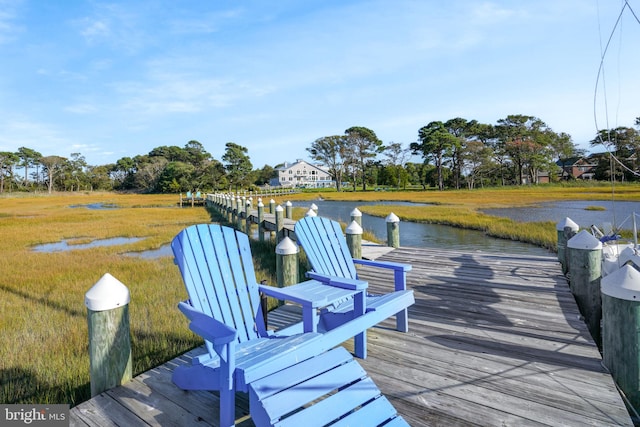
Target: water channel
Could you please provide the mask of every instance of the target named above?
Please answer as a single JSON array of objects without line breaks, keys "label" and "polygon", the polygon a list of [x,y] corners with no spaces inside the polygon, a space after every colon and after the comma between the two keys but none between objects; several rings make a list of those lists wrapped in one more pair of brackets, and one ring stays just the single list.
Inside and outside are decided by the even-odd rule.
[{"label": "water channel", "polygon": [[[525,243],[488,237],[483,232],[433,224],[418,223],[402,221],[400,225],[400,246],[429,247],[463,250],[537,255],[550,255],[548,250]],[[315,200],[302,202],[292,202],[293,206],[307,208],[313,203],[318,206],[318,215],[348,223],[350,222],[350,215],[354,208],[373,203],[367,202],[352,202]],[[373,232],[380,241],[386,242],[386,223],[384,218],[363,214],[362,219],[363,228]],[[376,204],[425,206],[422,204],[396,202],[374,202]]]}]

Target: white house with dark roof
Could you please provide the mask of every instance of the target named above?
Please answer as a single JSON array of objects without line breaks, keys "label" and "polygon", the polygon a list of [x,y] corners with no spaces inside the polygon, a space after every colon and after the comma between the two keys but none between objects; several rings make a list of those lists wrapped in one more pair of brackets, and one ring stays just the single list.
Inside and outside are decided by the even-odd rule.
[{"label": "white house with dark roof", "polygon": [[296,187],[319,188],[335,186],[335,183],[327,170],[323,167],[311,164],[303,160],[299,159],[294,163],[290,163],[286,162],[280,167],[276,169],[278,172],[277,185],[285,187]]}]

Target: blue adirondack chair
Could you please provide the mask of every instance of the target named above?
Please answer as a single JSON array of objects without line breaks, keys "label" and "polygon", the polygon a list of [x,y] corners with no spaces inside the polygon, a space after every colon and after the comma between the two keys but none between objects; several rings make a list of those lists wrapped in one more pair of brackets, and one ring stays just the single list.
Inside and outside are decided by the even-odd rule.
[{"label": "blue adirondack chair", "polygon": [[[190,299],[179,304],[179,308],[190,321],[189,328],[205,339],[206,353],[194,359],[192,365],[176,367],[171,380],[179,387],[186,390],[220,390],[220,422],[223,427],[233,426],[235,418],[235,391],[251,392],[253,383],[276,373],[286,373],[303,361],[319,356],[379,321],[364,311],[364,291],[360,289],[346,289],[321,283],[313,280],[281,289],[257,284],[247,234],[215,224],[202,224],[186,228],[173,239],[172,248]],[[260,302],[260,290],[281,299],[290,299],[303,304],[308,311],[315,312],[317,308],[332,301],[349,298],[359,302],[361,313],[348,322],[326,331],[294,333],[290,335],[272,333],[265,328]],[[313,317],[304,315],[306,323],[299,330],[312,331],[317,329]]]},{"label": "blue adirondack chair", "polygon": [[[406,273],[412,269],[410,265],[397,263],[355,259],[351,256],[342,230],[338,222],[322,217],[309,216],[297,221],[295,227],[295,235],[298,242],[303,248],[312,267],[312,271],[307,273],[308,277],[326,283],[341,281],[358,282],[356,264],[364,265],[391,270],[394,275],[394,291],[381,295],[368,295],[365,302],[367,315],[378,318],[378,322],[395,315],[397,331],[408,332],[408,307],[414,303],[413,290],[406,290]],[[335,306],[325,308],[320,316],[326,330],[351,321],[354,316],[354,300],[347,298]],[[362,358],[366,358],[366,330],[362,330],[355,338],[356,355]]]}]

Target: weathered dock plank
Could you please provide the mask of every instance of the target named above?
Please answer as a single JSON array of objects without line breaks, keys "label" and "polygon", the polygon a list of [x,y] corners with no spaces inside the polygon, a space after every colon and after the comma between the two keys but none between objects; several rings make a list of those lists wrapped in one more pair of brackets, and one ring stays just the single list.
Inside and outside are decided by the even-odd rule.
[{"label": "weathered dock plank", "polygon": [[[409,310],[409,334],[393,331],[393,320],[387,320],[368,332],[369,358],[359,361],[402,416],[413,426],[580,426],[633,425],[612,379],[602,366],[600,354],[588,332],[555,257],[516,256],[432,249],[400,248],[384,254],[380,259],[413,264],[413,269],[408,275],[408,286],[414,290],[416,302]],[[107,392],[72,409],[72,425],[216,425],[218,418],[217,395],[209,392],[188,392],[177,389],[170,381],[171,370],[179,364],[188,363],[191,357],[202,349],[195,350],[137,377],[130,384]],[[364,267],[359,270],[361,278],[369,280],[372,293],[387,291],[393,282],[393,276]],[[270,314],[270,326],[283,326],[300,318],[299,309],[294,306],[285,306]],[[239,395],[236,414],[239,425],[251,426],[246,399]],[[344,344],[351,351],[352,342]]]}]

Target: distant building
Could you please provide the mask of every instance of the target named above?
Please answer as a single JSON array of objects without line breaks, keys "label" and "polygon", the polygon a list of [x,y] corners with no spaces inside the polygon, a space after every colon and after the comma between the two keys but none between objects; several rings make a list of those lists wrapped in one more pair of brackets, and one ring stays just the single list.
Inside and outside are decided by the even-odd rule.
[{"label": "distant building", "polygon": [[598,165],[597,162],[590,158],[580,157],[574,157],[569,159],[559,160],[555,163],[561,168],[560,174],[560,178],[564,180],[572,178],[578,179],[589,180],[593,179],[596,169]]},{"label": "distant building", "polygon": [[278,173],[278,178],[273,180],[271,186],[295,187],[318,188],[331,187],[336,185],[329,173],[325,168],[311,164],[303,160],[299,159],[294,163],[285,162],[283,166],[276,169]]}]

